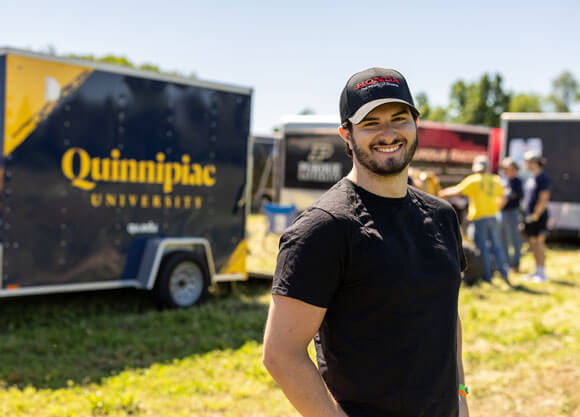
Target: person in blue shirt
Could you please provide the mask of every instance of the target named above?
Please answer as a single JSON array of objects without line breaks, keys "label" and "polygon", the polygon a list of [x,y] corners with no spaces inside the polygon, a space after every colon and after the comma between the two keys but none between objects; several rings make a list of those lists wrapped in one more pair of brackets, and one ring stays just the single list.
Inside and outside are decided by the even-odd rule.
[{"label": "person in blue shirt", "polygon": [[535,272],[525,277],[535,282],[547,282],[545,271],[545,240],[548,230],[547,224],[549,215],[547,207],[550,196],[550,179],[543,170],[546,160],[537,151],[529,151],[524,154],[524,159],[528,170],[532,174],[527,180],[524,187],[525,199],[525,209],[526,215],[524,220],[525,230],[535,260],[536,266]]},{"label": "person in blue shirt", "polygon": [[[523,195],[523,189],[522,182],[518,176],[519,166],[513,159],[508,157],[502,161],[501,166],[505,175],[502,179],[504,189],[504,193],[501,212],[502,220],[501,226],[503,243],[506,261],[508,259],[509,266],[517,272],[519,269],[522,243],[519,231],[519,224],[521,223],[520,206]],[[513,251],[510,257],[510,247]]]}]

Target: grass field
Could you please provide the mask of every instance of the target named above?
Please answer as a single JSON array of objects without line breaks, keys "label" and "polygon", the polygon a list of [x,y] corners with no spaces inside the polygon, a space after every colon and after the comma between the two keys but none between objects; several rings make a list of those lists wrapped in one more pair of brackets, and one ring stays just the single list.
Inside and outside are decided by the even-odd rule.
[{"label": "grass field", "polygon": [[[0,300],[0,416],[55,416],[150,416],[161,417],[194,416],[204,417],[297,416],[261,365],[261,340],[269,299],[269,281],[255,280],[238,286],[231,295],[211,298],[203,306],[183,311],[158,311],[148,294],[130,291],[119,291]],[[464,356],[467,382],[472,390],[470,405],[472,417],[539,417],[580,416],[580,250],[578,246],[551,245],[548,254],[550,283],[544,284],[527,283],[517,275],[512,278],[517,287],[512,291],[497,277],[492,285],[461,288],[460,307],[464,329]],[[251,246],[253,266],[265,272],[274,265],[276,238],[254,235]],[[524,272],[532,267],[530,254],[523,259]]]}]

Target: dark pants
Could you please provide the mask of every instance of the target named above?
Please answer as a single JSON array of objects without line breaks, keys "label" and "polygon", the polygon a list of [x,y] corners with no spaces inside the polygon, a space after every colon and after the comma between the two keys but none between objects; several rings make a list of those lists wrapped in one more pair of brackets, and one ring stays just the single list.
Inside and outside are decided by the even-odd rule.
[{"label": "dark pants", "polygon": [[[502,225],[501,225],[505,259],[506,259],[511,267],[519,268],[520,262],[522,241],[520,237],[519,230],[520,217],[518,208],[513,208],[502,211]],[[511,247],[513,251],[512,257],[509,253]]]},{"label": "dark pants", "polygon": [[498,269],[505,279],[508,275],[508,267],[505,260],[503,247],[501,243],[499,224],[495,217],[488,217],[479,219],[474,221],[474,238],[475,244],[480,251],[484,267],[484,273],[483,280],[487,282],[491,282],[492,272],[490,253],[489,246],[495,258]]}]

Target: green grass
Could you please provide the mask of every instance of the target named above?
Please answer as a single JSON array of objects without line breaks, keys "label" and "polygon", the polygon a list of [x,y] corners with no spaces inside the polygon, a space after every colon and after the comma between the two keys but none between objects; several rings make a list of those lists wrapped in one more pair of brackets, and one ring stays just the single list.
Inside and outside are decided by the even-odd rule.
[{"label": "green grass", "polygon": [[[211,297],[202,307],[179,311],[158,311],[149,294],[126,290],[0,300],[0,416],[12,417],[23,416],[140,416],[170,417],[179,416],[212,417],[217,416],[298,416],[261,365],[261,341],[269,299],[269,281],[257,280],[241,284],[229,296]],[[472,392],[470,403],[472,417],[520,416],[535,417],[580,416],[580,394],[577,387],[580,373],[580,250],[573,246],[551,246],[548,255],[548,271],[551,281],[546,284],[528,284],[517,275],[512,278],[517,289],[511,291],[497,276],[492,285],[461,288],[460,308],[464,329],[464,357],[467,382]],[[265,272],[274,265],[275,249],[268,249],[257,264]],[[524,272],[532,267],[531,255],[525,255],[523,263]],[[274,236],[252,247],[277,244]]]}]

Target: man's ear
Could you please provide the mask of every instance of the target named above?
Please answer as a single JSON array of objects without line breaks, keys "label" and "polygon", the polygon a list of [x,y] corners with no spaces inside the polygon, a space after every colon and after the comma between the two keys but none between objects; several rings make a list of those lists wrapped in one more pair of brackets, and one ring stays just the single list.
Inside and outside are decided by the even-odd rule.
[{"label": "man's ear", "polygon": [[346,143],[348,147],[352,150],[352,144],[351,140],[352,136],[350,130],[347,129],[341,126],[339,126],[338,129],[339,134],[341,137]]}]

